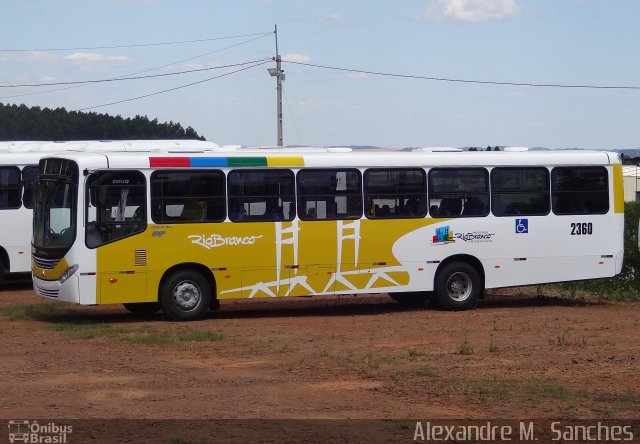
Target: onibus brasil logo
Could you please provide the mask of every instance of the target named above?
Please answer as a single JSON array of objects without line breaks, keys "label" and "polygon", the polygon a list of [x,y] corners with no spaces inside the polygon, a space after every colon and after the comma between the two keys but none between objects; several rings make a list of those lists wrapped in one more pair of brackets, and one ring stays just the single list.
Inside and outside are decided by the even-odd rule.
[{"label": "onibus brasil logo", "polygon": [[67,443],[68,436],[73,432],[73,426],[69,425],[60,425],[53,422],[44,424],[40,424],[36,421],[22,420],[10,420],[8,423],[9,443],[25,443],[62,444]]}]

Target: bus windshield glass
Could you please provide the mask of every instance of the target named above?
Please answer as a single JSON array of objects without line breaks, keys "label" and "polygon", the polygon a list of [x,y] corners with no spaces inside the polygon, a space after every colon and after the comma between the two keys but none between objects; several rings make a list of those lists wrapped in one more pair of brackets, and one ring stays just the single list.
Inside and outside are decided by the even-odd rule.
[{"label": "bus windshield glass", "polygon": [[36,189],[36,198],[33,221],[33,246],[44,249],[67,249],[71,247],[75,239],[76,226],[75,222],[77,186],[77,168],[73,162],[56,159],[42,160],[40,168],[41,176]]}]

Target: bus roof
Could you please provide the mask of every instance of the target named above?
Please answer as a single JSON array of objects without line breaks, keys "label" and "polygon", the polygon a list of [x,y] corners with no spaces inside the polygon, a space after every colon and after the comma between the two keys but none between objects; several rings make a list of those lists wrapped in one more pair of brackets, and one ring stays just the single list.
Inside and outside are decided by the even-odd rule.
[{"label": "bus roof", "polygon": [[132,168],[136,169],[155,168],[243,167],[287,167],[291,168],[304,167],[413,167],[460,166],[569,165],[608,165],[620,162],[618,154],[614,152],[578,150],[567,150],[512,152],[496,151],[459,152],[391,151],[336,151],[301,149],[236,149],[229,151],[217,150],[199,153],[117,152],[92,153],[86,152],[68,152],[46,157],[60,157],[75,160],[84,168],[98,168],[105,163],[105,156],[110,168]]}]

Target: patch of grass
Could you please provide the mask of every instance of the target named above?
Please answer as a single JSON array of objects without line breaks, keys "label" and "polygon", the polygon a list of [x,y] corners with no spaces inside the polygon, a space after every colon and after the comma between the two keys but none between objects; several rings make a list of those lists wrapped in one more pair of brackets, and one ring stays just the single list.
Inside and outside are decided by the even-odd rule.
[{"label": "patch of grass", "polygon": [[179,342],[215,342],[224,340],[224,336],[222,333],[212,330],[198,330],[194,331],[190,331],[180,332],[176,335]]},{"label": "patch of grass", "polygon": [[398,383],[403,381],[407,379],[405,374],[397,370],[390,372],[390,378],[393,382]]},{"label": "patch of grass", "polygon": [[470,399],[473,398],[477,398],[481,402],[485,402],[489,398],[501,399],[507,396],[509,391],[506,383],[502,381],[498,381],[493,379],[488,380],[483,380],[464,382],[461,387],[461,391],[464,396]]},{"label": "patch of grass", "polygon": [[63,332],[67,338],[74,339],[83,339],[85,340],[103,337],[117,338],[126,330],[118,328],[113,328],[111,324],[87,322],[74,323],[66,322],[48,328],[51,330]]},{"label": "patch of grass", "polygon": [[415,358],[419,357],[424,356],[427,354],[416,349],[409,349],[408,353],[410,358]]},{"label": "patch of grass", "polygon": [[496,344],[494,343],[493,338],[493,334],[490,334],[490,339],[488,347],[488,351],[491,353],[499,351],[498,350],[498,348]]},{"label": "patch of grass", "polygon": [[468,342],[466,335],[463,341],[460,345],[459,345],[456,353],[460,355],[472,355],[474,352],[472,345]]},{"label": "patch of grass", "polygon": [[28,304],[16,304],[10,305],[0,308],[0,313],[11,321],[26,320],[37,320],[49,317],[53,315],[72,312],[64,304],[58,303],[42,302],[44,303]]},{"label": "patch of grass", "polygon": [[524,381],[522,389],[524,397],[531,401],[538,402],[541,397],[547,398],[549,397],[560,400],[563,400],[567,398],[569,394],[569,390],[563,384],[549,384],[536,379],[528,379]]},{"label": "patch of grass", "polygon": [[49,327],[50,330],[63,332],[67,338],[74,339],[84,339],[107,338],[114,339],[134,344],[157,345],[166,345],[190,342],[206,342],[219,341],[224,339],[224,335],[220,332],[209,330],[202,330],[177,332],[160,329],[147,325],[136,328],[126,328],[114,327],[110,324],[105,323],[85,322],[78,322],[72,323],[68,322]]},{"label": "patch of grass", "polygon": [[428,367],[417,369],[414,374],[417,376],[424,377],[429,377],[434,378],[438,376],[438,375],[437,371],[433,369]]},{"label": "patch of grass", "polygon": [[549,345],[566,346],[583,347],[587,345],[587,341],[585,336],[582,336],[581,340],[572,338],[568,335],[564,333],[560,335],[556,336],[555,340],[549,338]]}]

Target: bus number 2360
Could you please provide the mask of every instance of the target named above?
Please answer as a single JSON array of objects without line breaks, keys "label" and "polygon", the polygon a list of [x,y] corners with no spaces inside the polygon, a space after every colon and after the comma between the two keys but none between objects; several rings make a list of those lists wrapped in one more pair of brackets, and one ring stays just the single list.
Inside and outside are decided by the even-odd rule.
[{"label": "bus number 2360", "polygon": [[593,231],[593,227],[591,222],[587,222],[589,223],[571,223],[571,235],[591,235]]}]

